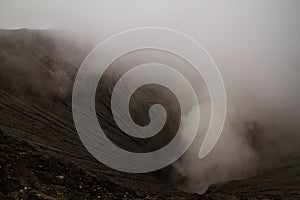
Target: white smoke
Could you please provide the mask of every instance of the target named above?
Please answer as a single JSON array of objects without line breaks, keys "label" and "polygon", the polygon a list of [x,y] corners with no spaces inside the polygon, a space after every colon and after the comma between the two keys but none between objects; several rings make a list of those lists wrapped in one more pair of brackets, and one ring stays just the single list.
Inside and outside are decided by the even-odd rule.
[{"label": "white smoke", "polygon": [[[275,0],[242,2],[237,0],[215,1],[123,1],[92,1],[86,2],[62,1],[40,1],[34,0],[22,2],[10,0],[0,2],[0,27],[13,29],[22,27],[31,28],[39,28],[62,29],[71,33],[79,41],[96,44],[112,34],[131,28],[149,26],[157,26],[171,28],[188,34],[204,45],[219,67],[224,78],[228,99],[228,112],[226,124],[222,136],[214,149],[209,156],[199,161],[197,155],[204,135],[201,135],[186,155],[174,165],[181,174],[189,179],[188,185],[184,185],[183,188],[201,193],[211,184],[251,176],[262,170],[267,170],[283,164],[285,159],[299,155],[298,147],[300,139],[299,135],[300,99],[299,95],[300,55],[300,22],[300,1],[290,0],[283,1]],[[194,120],[189,114],[185,120]],[[59,77],[64,76],[61,72]]]}]

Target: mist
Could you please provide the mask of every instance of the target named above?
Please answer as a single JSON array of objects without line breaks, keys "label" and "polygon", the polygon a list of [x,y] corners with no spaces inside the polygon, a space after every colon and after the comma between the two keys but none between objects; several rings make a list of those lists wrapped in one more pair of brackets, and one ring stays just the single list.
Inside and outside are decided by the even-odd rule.
[{"label": "mist", "polygon": [[[300,80],[300,20],[300,1],[295,0],[279,1],[256,1],[242,2],[237,0],[225,1],[128,1],[124,2],[110,1],[91,1],[83,3],[68,1],[40,1],[30,0],[25,3],[17,1],[0,1],[0,28],[7,29],[27,28],[34,29],[54,29],[64,32],[65,36],[60,40],[64,41],[71,38],[76,48],[82,48],[83,54],[78,57],[78,52],[70,53],[67,48],[62,48],[56,56],[61,60],[66,60],[77,69],[88,51],[96,45],[111,35],[127,29],[139,27],[165,27],[180,31],[191,36],[205,47],[216,63],[220,70],[224,80],[228,101],[228,110],[225,126],[220,139],[211,153],[205,159],[198,159],[198,154],[206,127],[201,128],[199,135],[191,147],[180,160],[173,164],[175,171],[172,181],[180,188],[189,191],[203,193],[212,184],[250,177],[289,163],[300,156],[299,148],[300,144],[300,96],[299,92]],[[72,83],[73,76],[65,74],[66,69],[62,66],[54,72],[56,78],[63,76],[62,80],[66,80],[66,75]],[[38,75],[29,76],[35,71],[26,67],[27,79],[35,79]],[[209,100],[204,98],[201,103],[203,107],[209,107]],[[193,120],[192,114],[188,114],[184,117],[185,121]],[[64,87],[71,91],[71,83]],[[181,177],[185,177],[187,181],[181,182]],[[66,84],[57,79],[57,84]],[[189,66],[182,65],[182,70]]]}]

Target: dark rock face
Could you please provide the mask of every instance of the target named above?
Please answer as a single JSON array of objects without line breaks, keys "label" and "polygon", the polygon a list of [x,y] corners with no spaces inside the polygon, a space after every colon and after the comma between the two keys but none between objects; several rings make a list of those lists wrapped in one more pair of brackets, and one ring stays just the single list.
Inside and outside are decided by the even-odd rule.
[{"label": "dark rock face", "polygon": [[[0,103],[1,113],[0,118],[1,136],[1,198],[26,199],[111,199],[170,199],[176,197],[196,197],[200,195],[190,195],[178,190],[161,180],[156,179],[152,174],[126,174],[111,169],[101,164],[90,155],[83,146],[78,136],[73,123],[70,98],[75,74],[84,56],[76,61],[64,61],[59,58],[59,45],[65,45],[70,46],[70,44],[62,39],[53,39],[53,32],[43,31],[18,30],[16,31],[0,31],[0,47],[1,51],[0,66],[1,76]],[[118,132],[107,118],[98,118],[111,131]],[[87,52],[79,52],[71,48],[71,54],[86,55]],[[103,104],[102,109],[108,105],[105,98],[100,100]],[[60,87],[65,87],[63,95],[58,91]]]},{"label": "dark rock face", "polygon": [[[0,199],[277,199],[295,199],[300,198],[300,160],[287,167],[242,181],[237,181],[211,186],[205,195],[189,194],[175,189],[167,179],[172,166],[166,168],[153,174],[128,174],[113,170],[100,163],[91,156],[83,146],[77,134],[72,117],[71,100],[71,94],[74,77],[81,62],[90,49],[79,50],[63,37],[58,37],[58,32],[24,30],[10,31],[1,30],[0,35],[0,173]],[[106,78],[99,85],[101,94],[98,109],[107,111],[98,117],[99,122],[111,132],[120,133],[120,137],[112,138],[117,143],[125,138],[127,142],[121,145],[133,146],[130,144],[136,144],[137,148],[133,151],[143,151],[159,147],[160,143],[155,147],[151,146],[149,141],[137,141],[121,134],[111,121],[108,106],[110,101],[106,94],[110,94],[111,88],[104,84],[113,82],[108,73]],[[133,115],[139,123],[144,123],[140,116],[149,105],[155,103],[150,97],[148,104],[143,109],[132,103]],[[140,96],[150,92],[148,87],[134,98],[138,100]],[[255,124],[250,126],[249,131],[256,131],[261,128]],[[166,138],[152,140],[166,142],[173,136],[168,134]],[[65,58],[61,56],[61,51],[66,52],[68,48],[68,54]],[[171,94],[165,93],[164,100],[169,99]],[[253,145],[257,145],[252,137]],[[177,120],[175,115],[173,121]]]},{"label": "dark rock face", "polygon": [[[120,173],[112,171],[100,165],[89,157],[90,161],[86,160],[75,160],[70,158],[67,154],[59,153],[60,158],[57,157],[53,151],[43,152],[42,147],[35,143],[30,143],[25,140],[19,140],[19,138],[14,136],[7,136],[6,133],[1,133],[1,155],[0,166],[1,176],[0,187],[1,191],[0,195],[1,199],[34,199],[101,199],[133,199],[131,198],[140,199],[157,199],[169,196],[187,197],[188,195],[171,187],[165,186],[149,176],[124,176]],[[146,185],[157,188],[156,190],[146,191]],[[192,197],[197,197],[197,195],[189,195]],[[93,167],[87,165],[92,165]]]}]

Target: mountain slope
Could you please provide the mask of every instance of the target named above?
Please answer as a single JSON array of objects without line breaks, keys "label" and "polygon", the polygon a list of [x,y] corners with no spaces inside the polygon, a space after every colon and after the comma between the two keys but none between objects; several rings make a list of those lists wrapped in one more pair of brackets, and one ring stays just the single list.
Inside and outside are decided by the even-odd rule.
[{"label": "mountain slope", "polygon": [[[92,46],[87,46],[80,49],[67,38],[54,31],[36,31],[23,29],[14,31],[0,30],[0,37],[0,147],[1,151],[0,164],[0,199],[130,199],[295,199],[300,198],[300,159],[295,159],[284,167],[263,173],[249,179],[217,184],[210,187],[204,195],[190,194],[181,191],[175,188],[169,177],[172,165],[156,173],[142,174],[128,174],[110,169],[93,158],[82,145],[75,128],[72,116],[71,101],[71,95],[74,78],[79,65]],[[119,129],[113,126],[109,118],[102,114],[99,119],[113,133],[119,133]],[[110,104],[106,97],[101,100],[103,104],[102,110]],[[131,144],[144,145],[129,139],[126,141]],[[121,135],[114,139],[123,141],[125,135]]]}]

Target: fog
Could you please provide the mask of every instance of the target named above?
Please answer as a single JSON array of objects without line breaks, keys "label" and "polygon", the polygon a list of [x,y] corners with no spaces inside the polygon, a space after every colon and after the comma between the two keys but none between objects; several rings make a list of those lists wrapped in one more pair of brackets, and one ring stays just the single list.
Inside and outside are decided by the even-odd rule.
[{"label": "fog", "polygon": [[[203,45],[213,58],[220,70],[224,80],[228,101],[228,110],[225,127],[220,139],[213,151],[206,158],[199,160],[197,154],[202,141],[200,136],[191,148],[174,166],[177,172],[174,176],[179,174],[187,178],[187,182],[179,183],[176,177],[171,178],[179,187],[189,191],[203,193],[210,184],[249,177],[291,162],[299,155],[300,135],[300,126],[298,121],[300,117],[300,97],[299,90],[300,82],[299,78],[300,72],[300,1],[296,0],[240,1],[236,0],[218,1],[93,1],[86,2],[72,1],[45,1],[31,0],[24,2],[13,0],[2,0],[0,4],[0,28],[5,29],[27,28],[38,29],[50,29],[63,30],[81,45],[96,44],[111,35],[130,28],[154,26],[174,29],[189,35]],[[186,115],[185,120],[194,120]],[[203,105],[208,105],[204,100]]]}]

